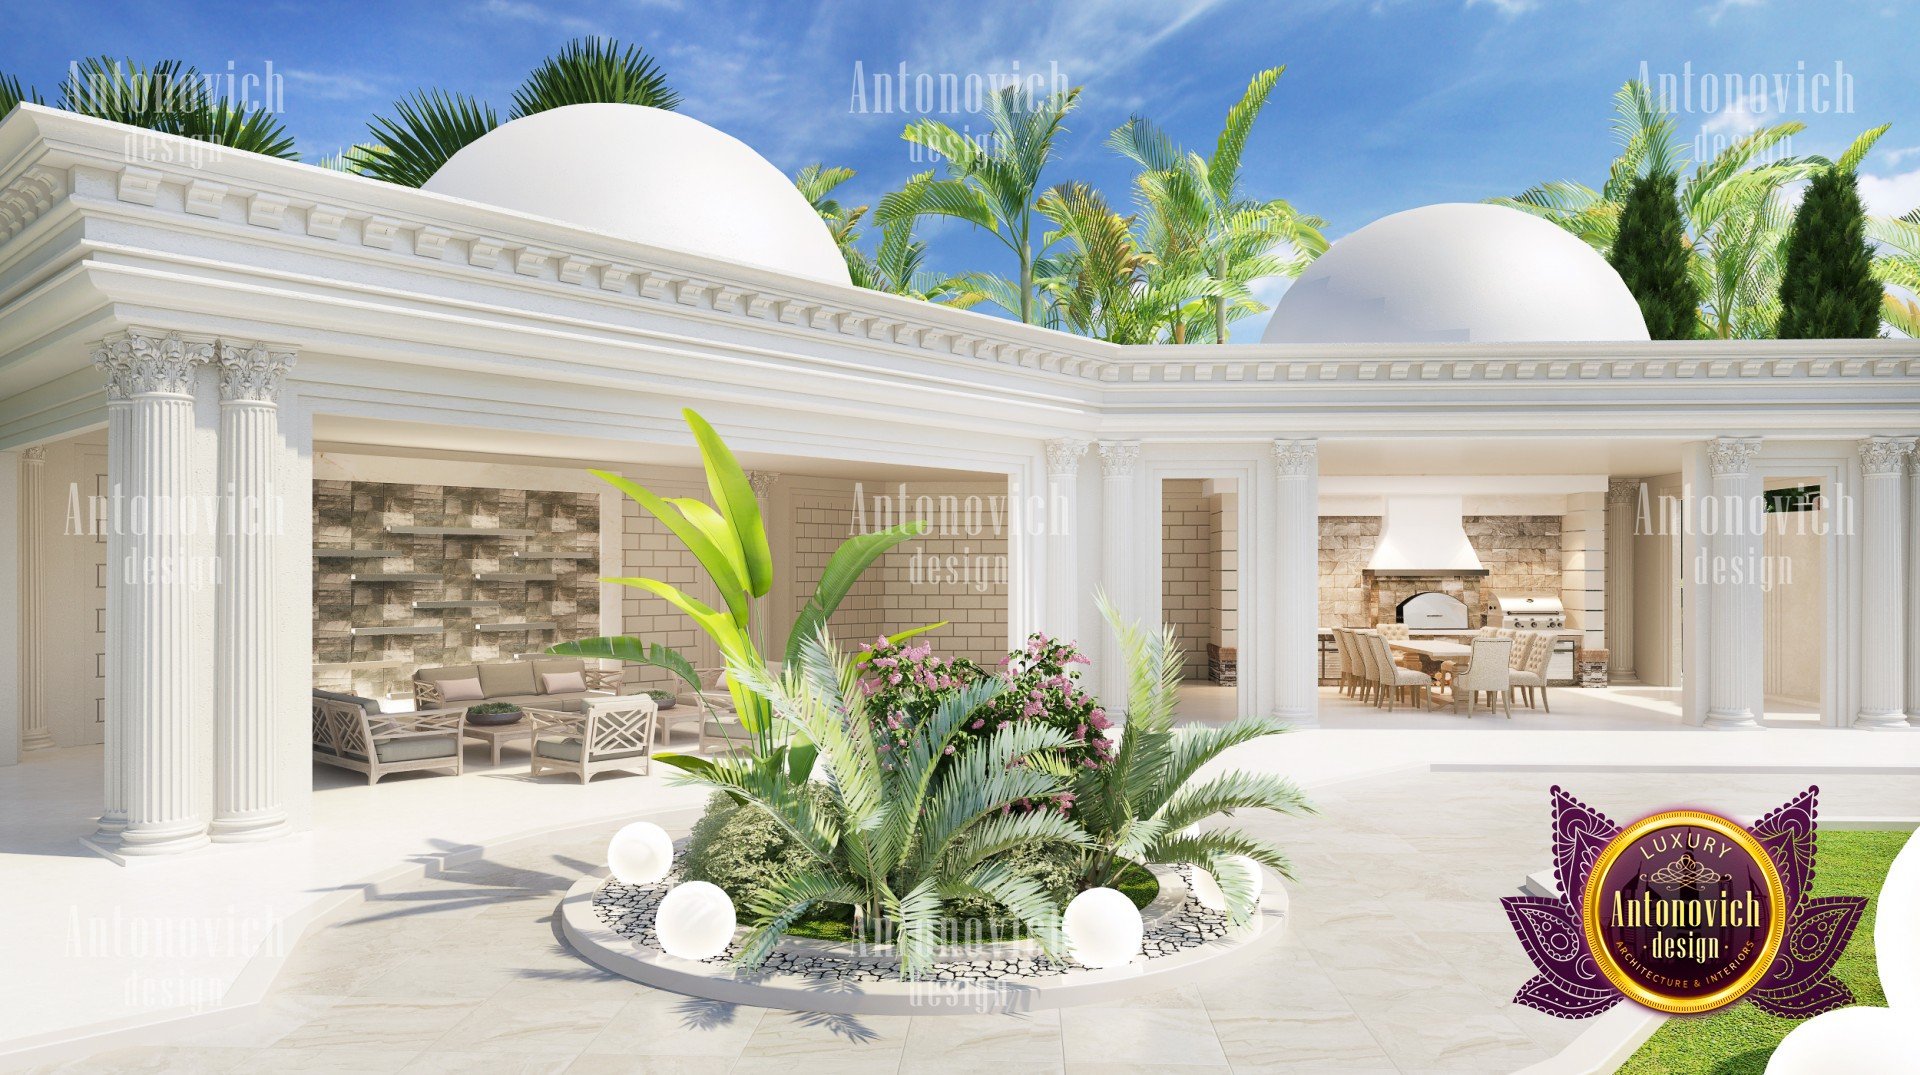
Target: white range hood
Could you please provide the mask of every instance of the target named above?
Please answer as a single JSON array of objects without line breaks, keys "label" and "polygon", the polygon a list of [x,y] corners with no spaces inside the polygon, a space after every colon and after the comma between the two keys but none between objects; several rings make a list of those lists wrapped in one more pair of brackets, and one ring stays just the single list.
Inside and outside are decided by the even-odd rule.
[{"label": "white range hood", "polygon": [[1408,576],[1487,575],[1462,526],[1463,497],[1456,495],[1395,495],[1386,496],[1381,535],[1366,570],[1371,573]]}]

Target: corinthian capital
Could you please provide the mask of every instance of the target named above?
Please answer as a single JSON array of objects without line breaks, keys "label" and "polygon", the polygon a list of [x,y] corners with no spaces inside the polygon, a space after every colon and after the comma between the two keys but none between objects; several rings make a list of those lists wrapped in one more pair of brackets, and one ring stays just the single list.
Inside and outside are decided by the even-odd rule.
[{"label": "corinthian capital", "polygon": [[781,475],[775,472],[757,471],[748,471],[746,475],[753,495],[758,499],[767,499],[771,494],[774,486],[778,481]]},{"label": "corinthian capital", "polygon": [[1638,478],[1610,478],[1606,496],[1607,504],[1612,505],[1622,505],[1635,503],[1638,499],[1641,482]]},{"label": "corinthian capital", "polygon": [[220,391],[222,401],[273,402],[277,399],[285,373],[296,363],[296,355],[289,351],[274,350],[264,343],[243,344],[222,340],[219,345]]},{"label": "corinthian capital", "polygon": [[1759,451],[1761,442],[1758,438],[1717,438],[1709,443],[1708,450],[1710,471],[1713,476],[1740,476],[1748,473],[1750,460]]},{"label": "corinthian capital", "polygon": [[1052,477],[1071,477],[1077,474],[1081,460],[1089,448],[1088,442],[1076,439],[1064,438],[1050,440],[1045,443],[1048,475]]},{"label": "corinthian capital", "polygon": [[1272,445],[1272,452],[1279,477],[1303,477],[1313,474],[1317,468],[1317,441],[1308,440],[1275,440]]},{"label": "corinthian capital", "polygon": [[134,328],[105,338],[92,352],[93,363],[106,379],[109,401],[117,401],[144,394],[187,394],[191,391],[194,368],[212,361],[214,342],[185,340],[178,332],[161,334]]},{"label": "corinthian capital", "polygon": [[1136,441],[1103,441],[1098,446],[1101,460],[1103,475],[1110,478],[1130,477],[1134,474],[1140,454],[1140,444]]},{"label": "corinthian capital", "polygon": [[1860,443],[1858,449],[1864,472],[1869,475],[1898,475],[1904,472],[1909,457],[1914,453],[1916,441],[1912,438],[1874,437]]}]

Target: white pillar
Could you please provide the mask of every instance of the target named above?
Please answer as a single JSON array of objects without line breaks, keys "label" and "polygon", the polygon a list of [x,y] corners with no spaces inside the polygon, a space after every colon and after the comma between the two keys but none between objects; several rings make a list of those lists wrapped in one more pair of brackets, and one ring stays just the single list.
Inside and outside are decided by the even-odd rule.
[{"label": "white pillar", "polygon": [[128,650],[123,630],[126,609],[128,536],[124,490],[128,479],[131,424],[130,376],[122,367],[125,358],[118,348],[107,343],[93,353],[93,363],[107,378],[108,451],[107,500],[104,523],[106,531],[105,659],[103,769],[103,809],[92,841],[102,847],[117,844],[127,818],[126,792],[128,760],[128,712],[125,694],[131,679],[127,670]]},{"label": "white pillar", "polygon": [[125,464],[122,570],[116,590],[123,610],[114,618],[122,652],[108,672],[121,680],[109,690],[121,705],[125,822],[117,853],[124,856],[169,854],[202,846],[209,841],[201,787],[205,772],[205,746],[196,735],[193,597],[189,575],[190,539],[180,513],[191,508],[191,449],[195,434],[193,384],[196,368],[212,360],[212,342],[184,342],[180,336],[131,332],[107,339],[94,357],[115,385],[109,395],[127,400],[125,452],[116,458]]},{"label": "white pillar", "polygon": [[1920,450],[1908,452],[1906,483],[1907,528],[1906,533],[1906,566],[1907,576],[1905,622],[1905,671],[1906,675],[1904,713],[1910,723],[1920,726],[1920,584],[1920,540]]},{"label": "white pillar", "polygon": [[[1135,487],[1140,448],[1138,441],[1102,441],[1098,446],[1102,469],[1103,560],[1101,586],[1113,608],[1125,619],[1134,619],[1141,615],[1142,565],[1140,561],[1138,508]],[[1127,674],[1116,643],[1102,624],[1104,667],[1100,678],[1102,699],[1117,711],[1125,706]],[[1158,630],[1157,625],[1143,625],[1148,630]]]},{"label": "white pillar", "polygon": [[1087,441],[1074,439],[1055,439],[1046,442],[1047,470],[1045,552],[1045,614],[1040,627],[1053,637],[1070,641],[1080,641],[1078,617],[1080,590],[1077,549],[1078,535],[1078,478],[1080,463],[1089,448]]},{"label": "white pillar", "polygon": [[1615,681],[1635,678],[1634,638],[1635,592],[1634,553],[1636,525],[1642,482],[1638,479],[1610,479],[1607,493],[1604,572],[1604,643],[1609,655],[1609,677]]},{"label": "white pillar", "polygon": [[1763,674],[1759,579],[1753,549],[1760,535],[1747,533],[1759,493],[1757,478],[1751,472],[1750,461],[1761,445],[1757,438],[1717,438],[1708,448],[1712,504],[1706,591],[1708,595],[1708,709],[1704,726],[1717,729],[1756,728],[1760,726],[1748,700],[1760,694],[1755,685]]},{"label": "white pillar", "polygon": [[54,747],[47,719],[43,646],[44,612],[41,596],[46,515],[43,502],[44,494],[45,450],[37,446],[24,450],[20,499],[21,565],[19,584],[21,627],[21,748],[22,752]]},{"label": "white pillar", "polygon": [[[770,621],[773,615],[772,607],[775,596],[771,590],[767,596],[752,599],[749,635],[757,651],[767,660],[779,659],[768,650],[771,643]],[[762,529],[772,537],[773,529],[770,521],[772,490],[781,475],[773,472],[749,471],[746,475],[762,520]]]},{"label": "white pillar", "polygon": [[277,517],[274,475],[278,440],[278,393],[295,355],[258,344],[244,346],[222,341],[219,347],[220,418],[217,480],[222,508],[217,540],[219,583],[217,598],[214,715],[214,795],[211,839],[224,842],[262,841],[291,831],[280,791],[276,722],[278,682],[274,589]]},{"label": "white pillar", "polygon": [[1906,508],[1903,502],[1906,465],[1913,452],[1914,440],[1876,436],[1859,444],[1863,480],[1861,522],[1861,584],[1859,645],[1859,707],[1853,726],[1866,729],[1910,728],[1903,710],[1906,646],[1903,638],[1906,600],[1904,578]]},{"label": "white pillar", "polygon": [[1272,450],[1275,466],[1275,529],[1267,561],[1277,573],[1277,626],[1269,660],[1274,678],[1275,718],[1297,726],[1316,726],[1318,705],[1318,626],[1319,540],[1317,483],[1318,471],[1316,440],[1274,440]]}]

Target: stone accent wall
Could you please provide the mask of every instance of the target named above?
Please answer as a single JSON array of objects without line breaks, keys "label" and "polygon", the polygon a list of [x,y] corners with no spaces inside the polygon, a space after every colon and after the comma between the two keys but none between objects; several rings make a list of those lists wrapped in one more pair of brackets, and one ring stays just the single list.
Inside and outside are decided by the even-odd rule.
[{"label": "stone accent wall", "polygon": [[[376,697],[406,692],[414,668],[504,659],[541,650],[557,639],[598,635],[599,507],[596,497],[579,493],[319,480],[314,482],[314,680],[317,687]],[[389,526],[477,527],[534,531],[531,537],[409,535],[389,533]],[[441,634],[353,636],[352,628],[442,627]],[[553,581],[479,581],[476,574],[554,574]],[[487,624],[553,622],[554,629],[503,632],[482,630]],[[492,604],[473,608],[415,609],[413,602],[484,601]],[[577,554],[583,559],[517,559],[515,553],[544,551]],[[431,574],[433,581],[377,581],[366,575]],[[350,550],[388,550],[395,555],[344,558],[328,554]]]},{"label": "stone accent wall", "polygon": [[1378,516],[1323,516],[1320,521],[1320,613],[1322,626],[1362,627],[1393,619],[1396,603],[1420,589],[1436,589],[1459,598],[1468,603],[1470,626],[1484,623],[1486,594],[1561,594],[1561,519],[1557,516],[1464,516],[1463,529],[1489,574],[1484,577],[1454,577],[1425,580],[1393,578],[1383,579],[1376,599],[1363,572],[1379,537],[1381,520]]},{"label": "stone accent wall", "polygon": [[1173,628],[1184,655],[1184,678],[1191,680],[1208,679],[1208,647],[1212,637],[1216,609],[1211,506],[1200,481],[1170,480],[1164,482],[1162,502],[1162,619]]}]

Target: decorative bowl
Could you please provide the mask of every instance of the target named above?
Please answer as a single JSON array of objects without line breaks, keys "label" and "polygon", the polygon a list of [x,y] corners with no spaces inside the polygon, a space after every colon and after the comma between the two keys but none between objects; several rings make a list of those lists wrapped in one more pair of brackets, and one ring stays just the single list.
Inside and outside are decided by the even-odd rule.
[{"label": "decorative bowl", "polygon": [[519,706],[505,703],[496,703],[468,708],[466,719],[466,724],[476,726],[503,726],[518,722],[522,717],[522,711]]}]

